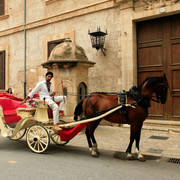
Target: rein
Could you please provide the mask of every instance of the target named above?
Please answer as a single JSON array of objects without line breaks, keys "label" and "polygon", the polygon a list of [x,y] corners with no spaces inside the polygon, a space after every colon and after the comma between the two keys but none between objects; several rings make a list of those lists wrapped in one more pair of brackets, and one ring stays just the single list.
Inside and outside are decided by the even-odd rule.
[{"label": "rein", "polygon": [[[119,97],[115,98],[119,101],[120,98],[120,102],[117,103],[121,103],[116,106],[115,107],[117,107],[120,105],[122,105],[122,111],[124,114],[127,122],[128,124],[128,114],[127,107],[124,106],[127,105],[127,99],[125,98],[130,97],[134,99],[134,101],[131,105],[133,106],[137,104],[143,108],[147,109],[151,106],[150,104],[150,100],[154,101],[155,102],[159,103],[161,102],[160,98],[156,96],[156,99],[150,98],[152,99],[148,99],[142,95],[141,94],[142,85],[148,80],[150,79],[152,81],[148,84],[150,85],[155,83],[156,81],[157,83],[157,79],[152,79],[148,78],[138,87],[134,86],[130,88],[130,90],[126,92],[125,90],[124,90],[119,93],[113,92],[109,93],[105,92],[94,92],[90,94],[87,98],[85,106],[84,114],[86,114],[87,105],[88,101],[90,105],[93,112],[93,114],[89,117],[95,117],[101,115],[101,114],[106,112],[114,108],[114,107],[108,109],[106,109],[102,111],[97,112],[91,101],[91,97],[95,96],[102,97],[103,93],[105,95],[116,95]],[[166,87],[164,83],[161,84],[161,86],[165,86],[165,87],[162,88],[166,88]],[[121,99],[126,101],[121,101]],[[167,86],[168,88],[168,84],[167,82]],[[127,97],[125,97],[126,95]]]},{"label": "rein", "polygon": [[[91,93],[87,98],[85,106],[84,114],[86,114],[87,105],[88,101],[90,105],[93,112],[93,114],[85,118],[90,118],[98,116],[102,114],[119,106],[122,106],[121,110],[122,109],[123,109],[125,113],[124,112],[125,118],[126,120],[129,125],[128,119],[128,117],[127,106],[126,108],[127,103],[123,104],[125,103],[120,102],[120,105],[118,102],[118,105],[111,108],[110,108],[100,111],[97,112],[94,107],[91,101],[91,97],[96,96],[103,97],[99,94],[95,94],[97,93],[101,93],[99,92],[93,92],[95,93]],[[135,93],[137,98],[133,98],[136,100],[131,104],[129,105],[134,108],[136,108],[133,106],[137,104],[140,105],[139,103],[143,101],[143,102],[145,102],[140,104],[145,104],[146,107],[147,105],[147,104],[142,97],[139,92],[135,92],[137,93]],[[100,94],[113,95],[118,95],[120,98],[117,97],[116,99],[118,100],[121,99],[122,94],[120,93],[107,93],[103,92]],[[130,91],[129,92],[125,92],[127,93],[126,95],[132,96],[132,92],[130,94]],[[136,87],[134,85],[130,90],[133,88],[135,89],[136,88],[136,91],[138,91]]]},{"label": "rein", "polygon": [[152,98],[151,100],[157,103],[160,103],[160,101]]}]

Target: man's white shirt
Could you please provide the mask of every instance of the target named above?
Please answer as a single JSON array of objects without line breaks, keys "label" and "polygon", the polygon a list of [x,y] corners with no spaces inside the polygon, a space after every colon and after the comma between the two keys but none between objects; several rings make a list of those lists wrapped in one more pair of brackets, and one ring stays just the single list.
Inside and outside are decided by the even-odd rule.
[{"label": "man's white shirt", "polygon": [[45,79],[44,81],[39,82],[36,86],[28,95],[29,97],[33,97],[35,93],[39,92],[40,99],[47,98],[51,98],[51,95],[50,97],[52,90],[52,85],[50,82],[50,93],[48,90]]}]

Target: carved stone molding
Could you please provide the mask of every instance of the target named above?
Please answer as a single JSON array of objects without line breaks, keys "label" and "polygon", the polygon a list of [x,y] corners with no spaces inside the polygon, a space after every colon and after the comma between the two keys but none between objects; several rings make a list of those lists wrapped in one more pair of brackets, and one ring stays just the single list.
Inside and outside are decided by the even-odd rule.
[{"label": "carved stone molding", "polygon": [[145,10],[148,10],[157,8],[164,7],[170,5],[175,4],[179,2],[180,2],[180,0],[143,0],[142,2]]},{"label": "carved stone molding", "polygon": [[113,0],[117,3],[121,3],[125,2],[125,3],[133,0]]}]

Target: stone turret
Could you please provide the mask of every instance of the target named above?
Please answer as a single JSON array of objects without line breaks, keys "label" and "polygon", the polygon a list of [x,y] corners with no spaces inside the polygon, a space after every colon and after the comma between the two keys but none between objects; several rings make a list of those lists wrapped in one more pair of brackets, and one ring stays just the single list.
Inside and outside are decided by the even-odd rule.
[{"label": "stone turret", "polygon": [[[66,39],[65,41],[57,45],[52,51],[49,58],[46,62],[41,65],[45,68],[46,68],[54,73],[53,83],[54,91],[58,93],[56,94],[59,95],[66,94],[68,99],[66,109],[66,115],[69,116],[73,115],[74,109],[78,102],[84,98],[87,93],[88,85],[88,70],[89,68],[94,66],[95,62],[88,61],[88,59],[84,50],[82,47],[72,42],[70,39]],[[63,88],[62,85],[62,80],[63,82]]]}]

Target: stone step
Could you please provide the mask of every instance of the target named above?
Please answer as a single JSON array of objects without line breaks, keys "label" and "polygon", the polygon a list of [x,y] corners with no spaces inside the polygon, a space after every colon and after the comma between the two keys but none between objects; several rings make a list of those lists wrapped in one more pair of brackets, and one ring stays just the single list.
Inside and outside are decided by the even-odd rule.
[{"label": "stone step", "polygon": [[176,128],[180,128],[180,121],[174,121],[160,120],[154,120],[149,119],[145,120],[143,124],[149,126],[156,126],[165,127]]},{"label": "stone step", "polygon": [[[176,133],[180,133],[180,121],[175,121],[159,120],[151,120],[147,119],[143,124],[143,125],[142,129],[146,130],[159,131],[163,131],[173,133],[173,132]],[[125,124],[125,125],[122,126],[126,128],[130,127],[130,126]]]}]

